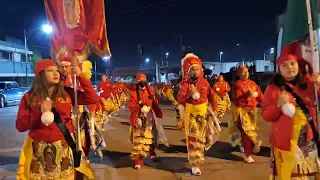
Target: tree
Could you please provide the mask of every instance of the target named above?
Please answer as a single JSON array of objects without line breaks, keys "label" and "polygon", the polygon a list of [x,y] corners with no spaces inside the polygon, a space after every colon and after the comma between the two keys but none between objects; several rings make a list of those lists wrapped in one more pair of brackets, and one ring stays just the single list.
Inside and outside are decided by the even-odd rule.
[{"label": "tree", "polygon": [[31,69],[33,73],[35,66],[35,65],[39,60],[43,59],[39,51],[35,51],[34,50],[33,55],[31,58]]}]

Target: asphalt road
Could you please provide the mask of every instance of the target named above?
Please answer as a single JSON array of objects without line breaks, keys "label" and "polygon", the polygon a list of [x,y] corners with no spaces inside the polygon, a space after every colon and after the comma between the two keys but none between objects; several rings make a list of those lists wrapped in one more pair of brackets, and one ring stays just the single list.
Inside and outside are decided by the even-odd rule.
[{"label": "asphalt road", "polygon": [[[151,179],[155,180],[159,179],[199,179],[199,177],[191,176],[190,171],[187,165],[187,155],[183,131],[175,131],[175,113],[172,105],[162,105],[162,109],[164,113],[163,124],[170,144],[169,148],[162,146],[157,150],[158,158],[158,162],[153,162],[148,159],[145,162],[146,165],[141,170],[137,171],[133,169],[133,162],[129,159],[131,148],[128,142],[129,116],[129,111],[123,108],[120,113],[106,124],[106,131],[104,135],[107,143],[107,147],[104,151],[105,158],[99,159],[93,155],[91,159],[91,164],[97,179],[123,179],[138,180]],[[237,149],[232,148],[228,140],[227,122],[231,117],[231,113],[227,113],[223,119],[221,124],[222,128],[221,137],[206,154],[206,159],[205,164],[201,167],[202,173],[201,179],[230,180],[259,180],[268,178],[269,166],[269,157],[270,151],[268,141],[268,134],[270,129],[270,125],[259,118],[259,135],[263,142],[263,146],[260,153],[252,157],[257,161],[253,164],[247,164],[242,161],[241,155]],[[26,133],[20,133],[15,130],[15,120],[18,106],[12,106],[0,110],[0,179],[14,179],[15,171],[17,167],[19,152],[23,144]]]}]

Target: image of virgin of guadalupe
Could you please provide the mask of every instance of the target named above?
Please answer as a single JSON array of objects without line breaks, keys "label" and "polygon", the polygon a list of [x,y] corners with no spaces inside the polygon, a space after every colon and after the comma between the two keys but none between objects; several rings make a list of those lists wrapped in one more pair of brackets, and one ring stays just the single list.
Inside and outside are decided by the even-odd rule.
[{"label": "image of virgin of guadalupe", "polygon": [[71,29],[77,27],[80,19],[80,4],[79,0],[63,0],[63,10],[65,22],[67,27]]}]

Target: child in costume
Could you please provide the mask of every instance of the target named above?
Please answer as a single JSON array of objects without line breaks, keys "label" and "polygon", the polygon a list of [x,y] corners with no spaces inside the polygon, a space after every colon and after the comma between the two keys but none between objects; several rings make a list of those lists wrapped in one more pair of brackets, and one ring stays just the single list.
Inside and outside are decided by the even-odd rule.
[{"label": "child in costume", "polygon": [[[177,99],[178,103],[184,106],[185,112],[185,118],[184,116],[185,126],[186,141],[187,145],[189,165],[191,166],[192,174],[199,176],[201,175],[200,166],[204,161],[204,151],[207,150],[214,144],[218,137],[218,132],[220,128],[215,112],[217,107],[217,104],[215,100],[215,96],[207,80],[203,78],[203,74],[202,63],[200,59],[193,54],[189,53],[182,60],[182,65],[183,79],[180,84],[180,88]],[[217,127],[213,126],[215,121]]]},{"label": "child in costume", "polygon": [[229,82],[224,81],[224,79],[222,75],[221,75],[217,77],[218,81],[214,84],[213,89],[217,95],[218,108],[217,113],[218,117],[221,118],[224,116],[226,111],[230,108],[231,104],[230,97],[229,99],[229,94],[228,94],[231,89],[228,83]]},{"label": "child in costume", "polygon": [[155,149],[157,145],[158,140],[162,141],[165,145],[169,146],[167,140],[164,134],[164,130],[160,122],[161,117],[162,119],[162,112],[159,107],[159,103],[154,91],[148,84],[146,80],[146,75],[142,74],[138,74],[136,77],[137,84],[135,89],[131,93],[128,105],[129,109],[131,112],[130,121],[130,125],[129,140],[133,147],[130,158],[135,161],[135,169],[140,169],[143,165],[143,160],[150,155],[151,159],[155,160],[156,156]]},{"label": "child in costume", "polygon": [[[73,104],[75,100],[73,89],[68,88],[64,86],[60,78],[59,70],[55,62],[51,60],[41,60],[36,63],[34,81],[30,90],[23,97],[20,104],[16,121],[16,127],[19,132],[29,131],[20,156],[18,172],[17,173],[17,179],[27,180],[50,179],[48,178],[57,179],[74,180],[76,177],[75,169],[80,170],[85,173],[87,179],[93,179],[93,175],[86,162],[82,160],[79,168],[74,167],[75,150],[69,146],[69,140],[64,138],[66,134],[74,138],[74,130],[71,117]],[[73,65],[70,70],[77,75],[77,79],[84,92],[78,92],[78,104],[92,104],[98,99],[95,92],[90,82],[81,76],[81,71],[77,65]],[[61,129],[57,125],[59,119],[64,124],[67,132],[63,133]]]},{"label": "child in costume", "polygon": [[[248,70],[246,66],[239,66],[237,72],[237,74],[240,79],[236,81],[233,88],[232,97],[235,106],[232,119],[229,123],[229,132],[231,136],[232,145],[235,146],[239,145],[241,150],[243,154],[244,161],[248,163],[252,163],[255,161],[251,156],[252,152],[256,153],[260,151],[260,147],[263,141],[258,140],[257,129],[257,104],[262,101],[263,95],[258,85],[253,81],[249,79],[249,74]],[[243,149],[241,148],[243,145]]]},{"label": "child in costume", "polygon": [[316,111],[315,102],[316,98],[314,93],[315,83],[320,86],[320,75],[314,74],[310,79],[306,79],[304,74],[301,70],[299,64],[306,64],[298,62],[303,60],[294,55],[282,53],[282,55],[277,59],[277,63],[279,71],[275,76],[271,84],[267,86],[262,103],[262,116],[265,121],[271,122],[270,143],[272,147],[271,162],[271,179],[289,180],[298,179],[320,179],[319,170],[320,166],[318,154],[319,141],[318,137]]}]

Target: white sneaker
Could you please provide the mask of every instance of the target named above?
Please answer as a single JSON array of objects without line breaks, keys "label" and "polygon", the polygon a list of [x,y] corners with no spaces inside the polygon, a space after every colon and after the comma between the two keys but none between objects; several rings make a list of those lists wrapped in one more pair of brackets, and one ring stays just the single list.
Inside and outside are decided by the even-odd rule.
[{"label": "white sneaker", "polygon": [[140,165],[136,165],[133,167],[137,170],[138,170],[142,167]]},{"label": "white sneaker", "polygon": [[253,158],[250,156],[246,157],[248,156],[244,156],[244,161],[247,163],[254,163],[255,162]]},{"label": "white sneaker", "polygon": [[200,176],[201,174],[201,170],[197,167],[192,167],[192,174],[196,176]]}]

